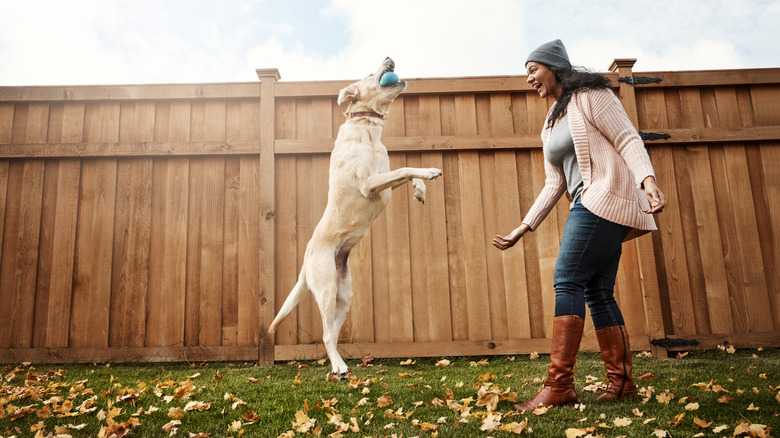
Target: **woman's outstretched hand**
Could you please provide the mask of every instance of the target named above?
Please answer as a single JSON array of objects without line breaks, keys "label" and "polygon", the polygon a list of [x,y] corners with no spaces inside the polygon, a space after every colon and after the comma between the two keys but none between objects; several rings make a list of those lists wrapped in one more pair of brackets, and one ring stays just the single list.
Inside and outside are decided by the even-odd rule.
[{"label": "woman's outstretched hand", "polygon": [[655,183],[655,178],[652,176],[648,176],[643,182],[644,190],[651,207],[649,210],[645,210],[645,213],[651,214],[660,213],[666,205],[666,200],[664,195]]},{"label": "woman's outstretched hand", "polygon": [[505,250],[515,245],[524,234],[530,230],[530,227],[526,224],[522,224],[512,231],[509,235],[505,236],[496,235],[493,241],[493,245],[497,248],[501,250]]}]

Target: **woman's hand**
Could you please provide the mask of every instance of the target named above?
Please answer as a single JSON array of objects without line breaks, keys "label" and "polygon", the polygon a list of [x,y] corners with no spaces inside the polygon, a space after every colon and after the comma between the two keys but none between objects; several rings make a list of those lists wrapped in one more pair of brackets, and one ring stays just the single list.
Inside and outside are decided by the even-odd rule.
[{"label": "woman's hand", "polygon": [[493,240],[493,245],[497,248],[501,250],[505,250],[515,245],[524,234],[530,230],[530,227],[526,224],[522,224],[514,230],[507,236],[503,236],[497,235]]},{"label": "woman's hand", "polygon": [[645,210],[645,213],[652,214],[661,212],[666,205],[665,197],[656,184],[654,176],[648,176],[643,182],[643,187],[651,207],[650,210]]}]

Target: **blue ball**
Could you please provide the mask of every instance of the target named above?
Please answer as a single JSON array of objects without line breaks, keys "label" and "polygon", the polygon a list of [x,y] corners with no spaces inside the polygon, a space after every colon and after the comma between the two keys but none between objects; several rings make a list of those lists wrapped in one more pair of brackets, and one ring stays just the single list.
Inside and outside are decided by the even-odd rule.
[{"label": "blue ball", "polygon": [[394,72],[388,71],[381,77],[380,82],[379,81],[380,86],[385,87],[391,86],[397,84],[400,80],[398,76]]}]

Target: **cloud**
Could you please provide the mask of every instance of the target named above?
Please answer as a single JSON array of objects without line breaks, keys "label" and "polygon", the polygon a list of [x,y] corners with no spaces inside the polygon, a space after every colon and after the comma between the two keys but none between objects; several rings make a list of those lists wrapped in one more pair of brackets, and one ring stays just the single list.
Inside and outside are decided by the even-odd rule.
[{"label": "cloud", "polygon": [[720,40],[700,40],[690,43],[686,42],[659,47],[645,48],[636,41],[613,39],[598,40],[590,38],[585,38],[575,42],[570,48],[570,54],[578,56],[572,59],[577,65],[581,65],[597,71],[605,71],[614,59],[623,58],[636,58],[637,62],[634,67],[633,71],[697,70],[720,69],[736,68],[745,65],[745,61],[739,53],[733,43]]},{"label": "cloud", "polygon": [[278,68],[283,81],[306,80],[357,79],[374,70],[385,56],[393,57],[402,78],[523,75],[525,54],[541,43],[556,38],[564,39],[573,63],[602,71],[617,57],[638,58],[635,71],[775,67],[780,59],[780,0],[737,2],[722,0],[636,0],[634,8],[611,0],[550,0],[542,3],[525,0],[396,0],[385,2],[358,0],[224,0],[218,3],[208,0],[169,1],[147,0],[120,1],[116,0],[2,0],[3,24],[0,28],[0,85],[40,85],[213,82],[256,81],[255,68]]},{"label": "cloud", "polygon": [[522,72],[522,61],[517,49],[522,43],[522,3],[508,0],[489,1],[453,0],[445,3],[435,0],[399,0],[388,3],[388,8],[378,9],[375,2],[356,0],[334,0],[324,14],[341,17],[348,27],[349,40],[342,50],[328,57],[319,56],[301,45],[289,47],[286,43],[274,38],[250,50],[246,60],[248,64],[263,68],[276,67],[284,80],[321,79],[356,79],[374,70],[384,57],[391,56],[397,62],[399,75],[403,77],[440,77],[515,74]]}]

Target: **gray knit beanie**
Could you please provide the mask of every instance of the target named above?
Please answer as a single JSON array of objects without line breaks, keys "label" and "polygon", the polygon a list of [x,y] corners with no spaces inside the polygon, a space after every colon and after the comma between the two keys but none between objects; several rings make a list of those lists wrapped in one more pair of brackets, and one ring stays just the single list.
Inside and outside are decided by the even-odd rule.
[{"label": "gray knit beanie", "polygon": [[541,63],[551,67],[557,67],[567,69],[571,67],[566,49],[564,45],[560,39],[557,39],[543,44],[529,54],[525,64],[532,61]]}]

